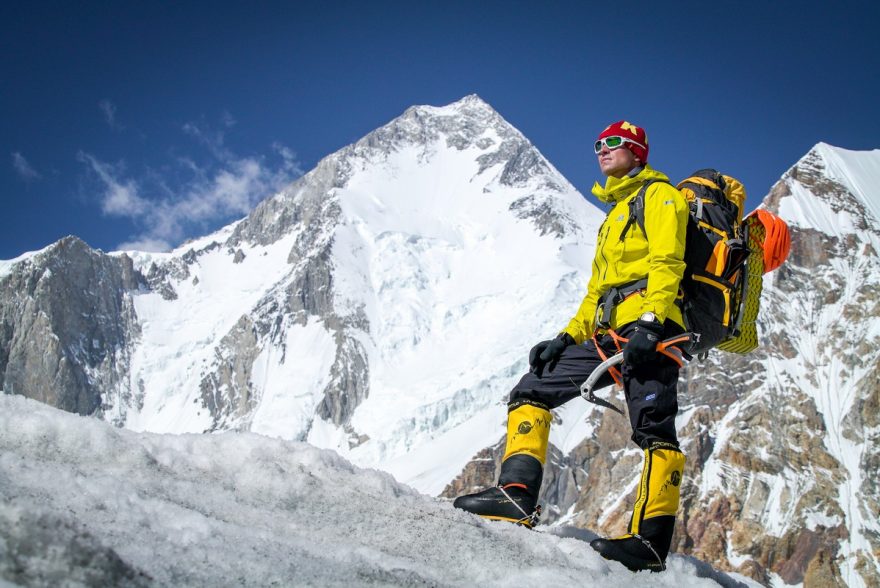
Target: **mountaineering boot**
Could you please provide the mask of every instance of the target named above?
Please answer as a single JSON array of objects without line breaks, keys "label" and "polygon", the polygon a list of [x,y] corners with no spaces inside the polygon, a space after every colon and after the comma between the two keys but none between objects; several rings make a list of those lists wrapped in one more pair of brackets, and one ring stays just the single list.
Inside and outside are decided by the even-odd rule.
[{"label": "mountaineering boot", "polygon": [[552,415],[546,406],[537,402],[525,400],[516,400],[509,405],[506,449],[497,486],[476,493],[460,496],[454,501],[453,506],[491,520],[499,520],[517,523],[530,528],[537,524],[540,510],[536,503],[542,480]]},{"label": "mountaineering boot", "polygon": [[536,507],[536,500],[534,496],[518,484],[492,487],[483,491],[459,497],[453,503],[454,507],[476,514],[486,519],[513,522],[531,528],[536,524],[540,513],[540,507]]},{"label": "mountaineering boot", "polygon": [[653,572],[663,571],[673,535],[675,519],[680,500],[680,488],[685,461],[685,457],[675,444],[663,442],[654,442],[646,449],[642,475],[628,533],[618,538],[602,538],[593,540],[590,545],[606,559],[619,561],[632,571],[649,570]]}]

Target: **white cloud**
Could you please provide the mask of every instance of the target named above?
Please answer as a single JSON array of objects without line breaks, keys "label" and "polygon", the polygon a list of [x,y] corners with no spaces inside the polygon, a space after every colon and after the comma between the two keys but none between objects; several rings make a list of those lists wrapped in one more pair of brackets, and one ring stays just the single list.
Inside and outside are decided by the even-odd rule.
[{"label": "white cloud", "polygon": [[[183,125],[182,130],[187,134],[193,137],[200,143],[207,148],[215,158],[221,161],[226,161],[234,159],[234,155],[225,147],[225,135],[224,131],[215,129],[203,121],[197,122],[190,121]],[[230,115],[228,120],[232,120],[231,125],[226,121],[223,125],[227,128],[235,124]]]},{"label": "white cloud", "polygon": [[41,173],[40,175],[20,152],[12,152],[12,163],[13,167],[20,177],[26,181],[31,181],[41,179]]},{"label": "white cloud", "polygon": [[223,111],[221,118],[221,121],[225,127],[230,128],[236,125],[237,121],[232,114],[227,111]]},{"label": "white cloud", "polygon": [[169,242],[159,239],[143,238],[145,239],[137,239],[121,243],[117,246],[117,250],[122,251],[160,252],[166,252],[172,249],[174,247]]},{"label": "white cloud", "polygon": [[278,142],[274,142],[272,146],[273,150],[283,159],[282,169],[289,173],[297,176],[305,174],[301,167],[295,152]]},{"label": "white cloud", "polygon": [[98,105],[103,114],[108,125],[115,130],[122,130],[124,127],[119,124],[116,118],[117,106],[109,100],[105,99],[99,102]]},{"label": "white cloud", "polygon": [[151,203],[139,195],[138,185],[131,179],[124,180],[116,179],[124,173],[120,166],[117,168],[110,164],[99,161],[90,154],[79,152],[78,160],[88,165],[105,187],[101,200],[102,211],[107,215],[124,216],[135,218],[141,216],[150,208]]},{"label": "white cloud", "polygon": [[[188,123],[182,129],[208,149],[216,161],[203,166],[188,158],[178,158],[164,175],[152,172],[136,179],[129,175],[124,165],[104,162],[87,153],[80,153],[78,159],[85,164],[100,186],[100,203],[103,213],[109,216],[130,218],[143,228],[143,232],[120,244],[119,249],[154,251],[167,251],[186,239],[202,235],[237,217],[242,217],[249,213],[259,201],[279,191],[303,173],[294,152],[278,142],[272,145],[273,159],[281,161],[271,166],[264,157],[238,157],[225,147],[223,131],[215,131],[204,124]],[[170,177],[178,178],[182,174],[188,178],[174,186],[169,186]],[[227,127],[235,122],[229,116],[224,119]]]}]

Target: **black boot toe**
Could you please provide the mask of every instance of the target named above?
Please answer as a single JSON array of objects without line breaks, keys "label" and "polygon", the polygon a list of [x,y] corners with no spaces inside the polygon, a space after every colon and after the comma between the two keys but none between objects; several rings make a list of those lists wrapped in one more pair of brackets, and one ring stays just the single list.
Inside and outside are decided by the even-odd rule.
[{"label": "black boot toe", "polygon": [[458,497],[453,503],[454,507],[480,516],[490,520],[498,520],[512,522],[531,527],[536,524],[540,507],[536,507],[534,498],[526,491],[517,487],[511,487],[504,489],[496,486],[479,492]]},{"label": "black boot toe", "polygon": [[665,562],[647,540],[634,536],[627,536],[617,539],[599,538],[590,542],[591,547],[606,559],[620,562],[631,571],[638,571],[649,570],[653,572],[665,571]]}]

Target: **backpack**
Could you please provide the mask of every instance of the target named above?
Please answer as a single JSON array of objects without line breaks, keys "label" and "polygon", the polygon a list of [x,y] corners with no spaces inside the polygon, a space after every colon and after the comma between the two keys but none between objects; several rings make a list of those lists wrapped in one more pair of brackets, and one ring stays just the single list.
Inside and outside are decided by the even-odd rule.
[{"label": "backpack", "polygon": [[[763,274],[779,266],[787,256],[790,244],[788,229],[784,221],[766,210],[759,210],[743,219],[745,189],[738,180],[712,169],[701,169],[676,185],[690,204],[684,258],[686,268],[680,287],[682,295],[680,303],[686,330],[694,336],[686,353],[705,356],[712,347],[743,354],[753,350],[758,346],[756,321],[759,309]],[[630,203],[630,219],[624,231],[635,221],[644,232],[644,200],[647,189],[652,182],[646,182]]]}]

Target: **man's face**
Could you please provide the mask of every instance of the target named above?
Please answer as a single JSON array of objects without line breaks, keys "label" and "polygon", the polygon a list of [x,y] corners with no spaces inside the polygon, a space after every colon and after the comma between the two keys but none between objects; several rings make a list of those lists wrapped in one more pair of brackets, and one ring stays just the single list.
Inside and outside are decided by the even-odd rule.
[{"label": "man's face", "polygon": [[634,168],[640,164],[639,160],[629,149],[624,146],[614,149],[610,149],[603,144],[601,150],[597,155],[599,166],[602,173],[607,176],[612,176],[617,178],[621,178]]}]

